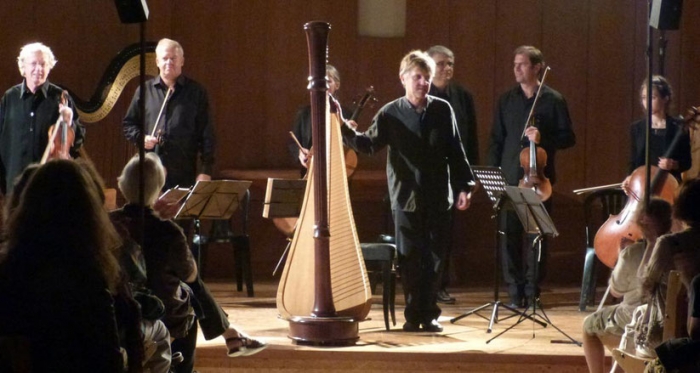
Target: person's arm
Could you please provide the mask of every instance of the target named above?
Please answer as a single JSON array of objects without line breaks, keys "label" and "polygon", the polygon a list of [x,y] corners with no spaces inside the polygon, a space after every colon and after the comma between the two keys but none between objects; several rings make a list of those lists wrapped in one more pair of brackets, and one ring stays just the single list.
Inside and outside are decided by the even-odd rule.
[{"label": "person's arm", "polygon": [[502,100],[499,101],[494,111],[493,123],[491,128],[490,139],[487,157],[487,165],[496,167],[501,166],[501,162],[504,146],[506,133],[504,120],[502,111],[501,110]]},{"label": "person's arm", "polygon": [[201,95],[198,104],[196,120],[196,128],[198,128],[200,137],[199,146],[201,165],[201,169],[197,179],[198,181],[205,180],[211,180],[215,158],[215,150],[216,142],[212,120],[210,113],[209,101],[207,92],[202,87]]},{"label": "person's arm", "polygon": [[129,107],[126,115],[122,122],[124,136],[125,136],[127,140],[135,144],[137,144],[141,132],[140,121],[140,106],[139,108],[140,87],[136,89],[136,90]]},{"label": "person's arm", "polygon": [[357,151],[365,154],[372,155],[379,151],[388,144],[387,122],[390,120],[382,109],[374,117],[368,130],[363,133],[356,131],[350,123],[344,121],[341,125],[341,131],[343,138],[345,144]]},{"label": "person's arm", "polygon": [[462,139],[468,159],[470,164],[475,165],[479,164],[479,151],[477,127],[477,122],[474,102],[471,94],[465,90],[464,93],[464,105],[466,117],[464,121],[465,135]]},{"label": "person's arm", "polygon": [[76,154],[78,150],[82,145],[84,141],[85,135],[85,128],[83,124],[79,121],[79,115],[74,102],[72,98],[68,95],[68,109],[72,111],[71,127],[74,131],[74,140],[70,150],[71,153]]},{"label": "person's arm", "polygon": [[540,130],[540,141],[539,145],[546,149],[565,149],[574,146],[576,142],[576,138],[574,132],[566,101],[563,96],[550,93],[552,102],[552,117],[553,123],[551,123],[552,131]]}]

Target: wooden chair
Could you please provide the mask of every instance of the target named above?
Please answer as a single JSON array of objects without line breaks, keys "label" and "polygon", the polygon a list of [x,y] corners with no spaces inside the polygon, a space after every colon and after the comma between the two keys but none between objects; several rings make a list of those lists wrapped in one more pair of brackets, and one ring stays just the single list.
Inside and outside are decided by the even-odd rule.
[{"label": "wooden chair", "polygon": [[[668,280],[668,285],[666,295],[666,305],[664,314],[663,337],[663,341],[679,337],[685,334],[686,319],[687,315],[686,292],[680,278],[680,272],[673,270],[669,273]],[[612,350],[612,355],[616,363],[620,367],[627,373],[643,373],[646,366],[654,359],[641,357],[618,348]]]},{"label": "wooden chair", "polygon": [[580,311],[585,311],[587,306],[595,304],[595,296],[597,275],[596,277],[597,268],[600,264],[596,258],[594,246],[594,241],[596,233],[601,224],[605,222],[609,216],[619,213],[624,206],[626,201],[626,196],[622,190],[618,189],[606,189],[596,191],[589,194],[584,201],[584,213],[586,236],[586,246],[583,275],[581,289],[579,308]]}]

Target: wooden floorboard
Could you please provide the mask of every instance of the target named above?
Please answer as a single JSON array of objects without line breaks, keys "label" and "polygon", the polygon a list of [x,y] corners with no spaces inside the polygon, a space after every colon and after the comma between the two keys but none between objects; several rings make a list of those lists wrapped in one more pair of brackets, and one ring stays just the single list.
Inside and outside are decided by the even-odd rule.
[{"label": "wooden floorboard", "polygon": [[[450,320],[476,307],[493,301],[493,289],[452,289],[452,295],[458,299],[455,305],[442,305],[443,313],[439,320],[445,329],[442,333],[408,333],[401,330],[403,322],[403,302],[400,295],[396,298],[397,324],[389,331],[385,331],[380,294],[376,295],[367,321],[360,323],[360,341],[353,347],[320,348],[296,345],[287,337],[288,323],[278,317],[275,303],[276,283],[255,283],[255,298],[246,298],[244,292],[239,293],[232,282],[207,280],[213,294],[229,315],[230,321],[252,335],[266,339],[271,347],[251,357],[227,358],[223,337],[207,342],[199,335],[196,365],[198,372],[256,371],[261,372],[344,372],[351,371],[374,372],[424,371],[429,372],[587,372],[582,348],[572,343],[565,333],[576,341],[581,341],[581,326],[583,318],[590,312],[578,312],[579,289],[570,288],[544,288],[542,292],[543,312],[538,310],[538,315],[545,316],[551,321],[551,325],[544,327],[527,320],[488,343],[498,333],[515,324],[519,316],[498,322],[491,333],[486,333],[491,306],[479,313],[483,316],[471,315],[452,324]],[[505,317],[513,313],[501,307],[500,317]]]}]

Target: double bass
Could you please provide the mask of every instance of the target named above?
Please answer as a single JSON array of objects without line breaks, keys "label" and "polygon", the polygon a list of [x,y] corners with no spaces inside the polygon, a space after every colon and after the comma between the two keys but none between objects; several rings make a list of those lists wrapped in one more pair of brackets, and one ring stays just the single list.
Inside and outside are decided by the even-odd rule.
[{"label": "double bass", "polygon": [[[636,213],[640,205],[644,200],[646,181],[646,166],[640,166],[631,173],[627,192],[628,196],[627,202],[619,214],[610,216],[604,224],[600,227],[595,236],[594,243],[595,253],[599,260],[607,266],[613,268],[619,256],[621,239],[625,237],[632,241],[637,241],[643,237],[641,230],[636,223]],[[679,185],[677,180],[669,172],[652,165],[650,175],[651,179],[650,186],[650,192],[652,196],[661,198],[673,204],[675,192]],[[700,112],[696,107],[692,107],[688,118],[684,120],[663,156],[668,159],[673,153],[685,131],[700,120]]]},{"label": "double bass", "polygon": [[[551,198],[552,190],[552,186],[550,181],[544,174],[544,169],[547,163],[547,156],[546,151],[542,148],[537,146],[535,142],[530,139],[529,146],[523,149],[520,154],[520,164],[524,171],[523,177],[520,181],[518,187],[533,189],[543,202]],[[547,65],[526,122],[522,137],[524,137],[527,128],[534,125],[534,118],[533,113],[543,85],[550,67]]]}]

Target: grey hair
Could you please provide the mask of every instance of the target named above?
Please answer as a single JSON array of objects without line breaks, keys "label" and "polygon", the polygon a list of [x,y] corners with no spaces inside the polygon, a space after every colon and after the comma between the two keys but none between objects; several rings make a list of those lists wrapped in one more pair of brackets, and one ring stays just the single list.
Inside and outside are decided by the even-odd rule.
[{"label": "grey hair", "polygon": [[27,44],[21,48],[19,56],[17,57],[18,67],[21,75],[23,73],[22,69],[24,61],[29,55],[37,52],[42,54],[44,58],[48,68],[51,69],[56,65],[57,61],[51,49],[47,46],[39,42]]}]

